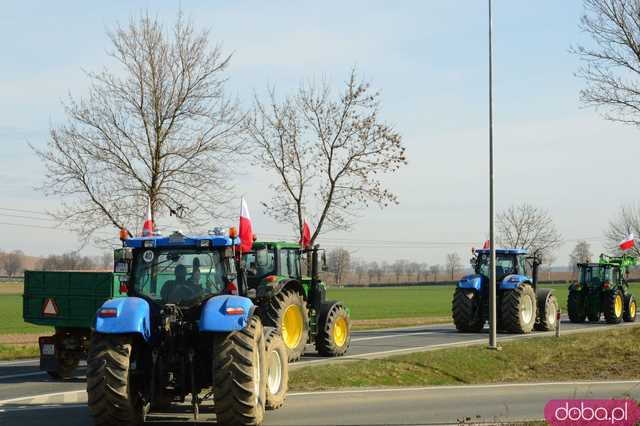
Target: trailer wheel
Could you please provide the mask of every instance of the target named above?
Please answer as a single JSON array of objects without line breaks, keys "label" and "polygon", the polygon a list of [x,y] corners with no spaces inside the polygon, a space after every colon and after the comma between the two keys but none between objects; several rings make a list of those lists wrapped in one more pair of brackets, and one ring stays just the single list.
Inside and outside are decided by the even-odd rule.
[{"label": "trailer wheel", "polygon": [[52,378],[57,380],[61,380],[68,379],[73,377],[73,373],[78,366],[80,361],[78,357],[60,354],[56,352],[57,369],[52,371],[47,371],[47,374]]},{"label": "trailer wheel", "polygon": [[622,321],[624,308],[624,303],[622,294],[619,290],[615,290],[604,294],[603,296],[604,316],[607,323],[612,324],[617,324]]},{"label": "trailer wheel", "polygon": [[327,303],[325,302],[320,310],[318,322],[318,332],[316,338],[315,345],[316,349],[320,355],[333,357],[345,355],[350,345],[351,335],[351,323],[349,315],[346,309],[339,303],[331,302]]},{"label": "trailer wheel", "polygon": [[263,422],[265,408],[267,373],[263,329],[260,319],[255,315],[250,317],[247,325],[244,329],[228,333],[219,333],[214,335],[213,344],[213,386],[214,410],[218,424],[237,426],[259,425]]},{"label": "trailer wheel", "polygon": [[309,315],[306,302],[301,294],[292,289],[285,289],[270,300],[268,305],[264,311],[263,318],[264,324],[279,329],[288,351],[288,362],[296,361],[303,355],[308,338],[309,332]]},{"label": "trailer wheel", "polygon": [[546,289],[537,289],[536,292],[537,299],[538,313],[535,325],[535,329],[541,331],[548,331],[555,330],[556,326],[558,309],[559,309],[557,300],[550,290]]},{"label": "trailer wheel", "polygon": [[567,310],[570,322],[575,323],[584,323],[586,316],[586,306],[585,299],[584,295],[580,292],[572,290],[569,290],[567,302]]},{"label": "trailer wheel", "polygon": [[632,294],[627,294],[625,298],[625,306],[623,318],[625,322],[635,322],[637,315],[637,304]]},{"label": "trailer wheel", "polygon": [[284,403],[288,388],[288,373],[287,350],[283,340],[277,329],[270,327],[264,327],[266,358],[267,365],[266,406],[266,410],[274,410],[280,408]]},{"label": "trailer wheel", "polygon": [[504,329],[508,332],[514,333],[525,334],[532,331],[536,320],[536,298],[533,288],[528,284],[522,284],[512,290],[506,291],[503,293],[501,310],[502,314],[501,318]]},{"label": "trailer wheel", "polygon": [[457,330],[461,332],[478,332],[482,331],[484,324],[481,311],[481,306],[479,294],[474,290],[470,289],[456,288],[454,294],[452,305],[452,314],[454,323]]},{"label": "trailer wheel", "polygon": [[139,391],[139,387],[131,375],[131,365],[133,345],[133,340],[131,336],[123,335],[96,334],[92,335],[87,363],[87,382],[88,408],[97,426],[138,425],[144,421],[144,409]]}]

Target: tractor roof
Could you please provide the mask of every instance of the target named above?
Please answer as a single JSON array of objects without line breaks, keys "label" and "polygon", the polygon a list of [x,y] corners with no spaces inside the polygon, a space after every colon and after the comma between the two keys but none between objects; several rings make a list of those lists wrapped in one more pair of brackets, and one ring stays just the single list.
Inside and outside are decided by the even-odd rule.
[{"label": "tractor roof", "polygon": [[282,241],[255,241],[253,244],[253,248],[256,249],[268,247],[272,247],[278,249],[299,249],[301,248],[300,244]]},{"label": "tractor roof", "polygon": [[[523,249],[509,248],[511,249],[501,248],[496,248],[496,254],[506,254],[521,255],[525,255],[529,252],[527,250]],[[487,254],[491,251],[488,249],[476,249],[475,252],[477,254]]]},{"label": "tractor roof", "polygon": [[124,241],[124,246],[134,248],[184,247],[194,247],[198,248],[211,247],[227,247],[241,243],[238,238],[232,239],[227,235],[188,236],[179,232],[175,232],[168,236],[134,237]]}]

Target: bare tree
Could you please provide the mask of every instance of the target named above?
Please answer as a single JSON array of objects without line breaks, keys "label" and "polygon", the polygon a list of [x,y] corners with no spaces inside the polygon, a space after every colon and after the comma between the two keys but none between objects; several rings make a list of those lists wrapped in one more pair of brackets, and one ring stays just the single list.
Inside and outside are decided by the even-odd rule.
[{"label": "bare tree", "polygon": [[418,281],[426,281],[428,278],[429,269],[429,265],[427,263],[421,262],[422,263],[418,263],[417,280]]},{"label": "bare tree", "polygon": [[1,258],[2,262],[2,267],[7,275],[10,277],[12,277],[19,273],[23,272],[24,268],[24,253],[19,250],[15,250],[15,251],[4,253]]},{"label": "bare tree", "polygon": [[43,190],[45,194],[59,196],[64,200],[62,208],[52,214],[61,224],[76,231],[86,242],[105,226],[126,227],[140,225],[148,199],[156,224],[160,215],[177,214],[188,225],[196,225],[218,213],[228,200],[229,164],[240,147],[236,137],[243,120],[234,104],[224,96],[225,72],[230,59],[218,46],[210,46],[208,31],[196,31],[191,23],[179,16],[171,28],[165,28],[159,21],[148,16],[142,16],[108,33],[112,48],[108,53],[115,63],[115,67],[97,72],[86,72],[91,84],[87,95],[80,100],[70,97],[64,105],[68,123],[51,128],[47,149],[32,148],[45,163],[47,171]]},{"label": "bare tree", "polygon": [[434,264],[436,265],[431,265],[429,268],[429,270],[432,275],[432,279],[433,281],[437,281],[438,280],[438,276],[440,272],[440,265]]},{"label": "bare tree", "polygon": [[420,275],[420,265],[416,262],[408,262],[406,265],[406,271],[408,275],[414,275],[415,278],[414,278],[416,282],[419,281]]},{"label": "bare tree", "polygon": [[575,246],[570,255],[570,267],[572,272],[575,273],[577,269],[576,263],[583,263],[591,261],[592,254],[590,248],[590,244],[586,241],[582,240],[577,242]]},{"label": "bare tree", "polygon": [[552,219],[547,211],[524,202],[523,204],[512,206],[505,211],[501,212],[497,215],[497,229],[498,243],[511,248],[520,248],[528,250],[530,252],[536,252],[541,256],[548,256],[562,244],[562,237],[556,229]]},{"label": "bare tree", "polygon": [[455,275],[460,269],[462,267],[461,262],[460,256],[456,253],[449,253],[446,257],[446,269],[449,274],[451,280],[453,280]]},{"label": "bare tree", "polygon": [[[635,205],[624,205],[620,210],[616,217],[609,222],[609,227],[605,234],[607,241],[607,248],[614,253],[620,253],[619,243],[623,240],[630,234],[634,234],[635,237],[640,236],[640,208]],[[634,246],[630,251],[635,257],[640,257],[640,247]]]},{"label": "bare tree", "polygon": [[367,266],[367,271],[369,282],[369,283],[373,282],[373,278],[378,277],[378,282],[380,279],[380,267],[376,261],[371,261]]},{"label": "bare tree", "polygon": [[391,266],[391,270],[392,270],[396,277],[396,282],[399,283],[401,275],[402,276],[405,272],[406,274],[408,264],[406,260],[400,259],[394,262]]},{"label": "bare tree", "polygon": [[349,270],[351,262],[351,257],[350,252],[343,248],[337,248],[332,250],[327,253],[327,262],[328,270],[334,274],[336,285],[340,286],[343,282],[346,272]]},{"label": "bare tree", "polygon": [[389,125],[379,119],[379,93],[371,91],[369,84],[359,80],[354,69],[350,75],[343,93],[335,97],[327,84],[301,87],[296,94],[279,102],[273,89],[266,103],[255,98],[255,106],[247,124],[249,140],[256,149],[255,159],[259,165],[277,176],[279,183],[272,185],[273,195],[271,200],[263,203],[266,212],[280,222],[292,224],[298,234],[302,236],[303,222],[307,216],[315,226],[311,239],[312,245],[321,233],[337,229],[348,230],[359,208],[370,203],[385,207],[390,204],[397,204],[397,196],[382,186],[380,175],[397,171],[406,161],[400,135]]},{"label": "bare tree", "polygon": [[43,260],[40,266],[42,270],[92,270],[96,268],[95,262],[90,258],[86,256],[81,256],[76,252],[71,252],[60,255],[50,255]]},{"label": "bare tree", "polygon": [[593,46],[579,46],[571,49],[583,62],[576,75],[585,80],[586,86],[580,93],[581,101],[585,104],[603,110],[603,114],[606,119],[636,126],[640,125],[640,5],[637,0],[584,0],[585,12],[581,20],[581,29],[590,36],[594,44]]}]

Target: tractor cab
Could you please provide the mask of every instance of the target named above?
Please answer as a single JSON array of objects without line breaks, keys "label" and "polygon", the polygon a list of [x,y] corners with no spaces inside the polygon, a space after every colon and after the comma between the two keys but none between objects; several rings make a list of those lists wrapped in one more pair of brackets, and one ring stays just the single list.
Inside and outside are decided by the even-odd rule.
[{"label": "tractor cab", "polygon": [[577,265],[579,272],[578,286],[583,287],[596,289],[607,288],[619,285],[622,278],[620,273],[620,269],[610,265],[595,263],[582,263]]},{"label": "tractor cab", "polygon": [[253,246],[251,251],[243,254],[243,263],[249,288],[256,288],[265,280],[271,282],[281,279],[291,279],[302,280],[301,262],[300,262],[302,250],[298,244],[283,242],[254,242]]},{"label": "tractor cab", "polygon": [[[496,277],[497,281],[501,281],[506,277],[510,275],[528,275],[527,254],[527,250],[515,249],[496,249]],[[489,279],[490,257],[490,252],[487,248],[480,250],[475,250],[475,256],[472,260],[472,264],[474,268],[475,273],[483,276]]]},{"label": "tractor cab", "polygon": [[159,236],[132,238],[123,241],[124,248],[116,250],[115,271],[126,274],[120,291],[132,296],[140,297],[156,305],[174,305],[186,307],[199,305],[204,299],[221,294],[238,294],[239,288],[233,255],[233,246],[236,242],[227,235],[187,236],[178,231],[168,236]]}]

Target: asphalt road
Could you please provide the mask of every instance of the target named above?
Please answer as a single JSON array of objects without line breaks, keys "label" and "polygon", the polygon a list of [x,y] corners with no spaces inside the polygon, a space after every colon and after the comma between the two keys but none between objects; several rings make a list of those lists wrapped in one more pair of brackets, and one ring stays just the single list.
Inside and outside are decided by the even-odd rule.
[{"label": "asphalt road", "polygon": [[[0,362],[0,409],[10,410],[0,414],[0,425],[22,425],[26,418],[40,418],[52,410],[58,415],[69,410],[74,411],[73,420],[84,419],[80,424],[88,424],[84,404],[86,399],[83,367],[79,368],[75,379],[63,382],[52,381],[46,374],[39,371],[37,359],[15,362]],[[452,324],[443,324],[371,331],[354,332],[350,351],[346,357],[335,359],[322,358],[312,353],[293,365],[292,368],[328,362],[338,362],[342,359],[374,358],[415,351],[430,350],[445,347],[484,343],[487,339],[487,333],[457,333]],[[390,422],[391,416],[398,415],[399,411],[389,411],[375,393],[354,393],[343,396],[356,405],[341,405],[340,394],[305,395],[293,396],[284,409],[268,416],[270,424],[300,424],[300,418],[293,422],[288,422],[286,413],[296,413],[296,410],[306,410],[304,417],[306,424],[327,424],[327,420],[345,422],[339,424],[357,424],[363,413],[373,413]],[[431,405],[431,400],[438,400],[438,392],[432,390],[408,391],[379,397],[383,399],[393,397],[398,406],[405,407],[406,415],[399,416],[392,424],[413,424],[428,420],[438,422],[451,421],[476,414],[462,412],[460,403],[434,405],[435,411],[422,410]],[[504,396],[496,390],[489,393],[471,393],[477,396],[469,407],[467,399],[470,395],[460,396],[465,402],[464,407],[473,411],[474,403],[478,409],[500,410],[503,405]],[[603,324],[591,324],[577,325],[562,321],[561,333],[571,333],[601,329],[608,327],[624,327],[630,324],[611,326]],[[499,341],[529,338],[540,333],[526,335],[499,335]],[[539,405],[526,407],[520,404],[515,406],[526,408],[532,413],[536,410],[540,413]],[[385,423],[373,415],[366,424]],[[46,408],[47,404],[64,403],[63,408]],[[312,404],[304,404],[306,398],[321,398]],[[501,415],[498,411],[491,413],[479,411],[482,416]],[[77,424],[65,422],[72,417],[64,414],[65,423],[50,424]],[[608,388],[597,389],[606,393]],[[344,409],[345,415],[337,413]],[[22,404],[28,404],[23,408],[18,408]],[[298,400],[302,405],[297,409]],[[291,419],[296,419],[295,415],[291,414]],[[450,392],[461,392],[457,389]],[[363,409],[355,409],[357,405]]]}]

